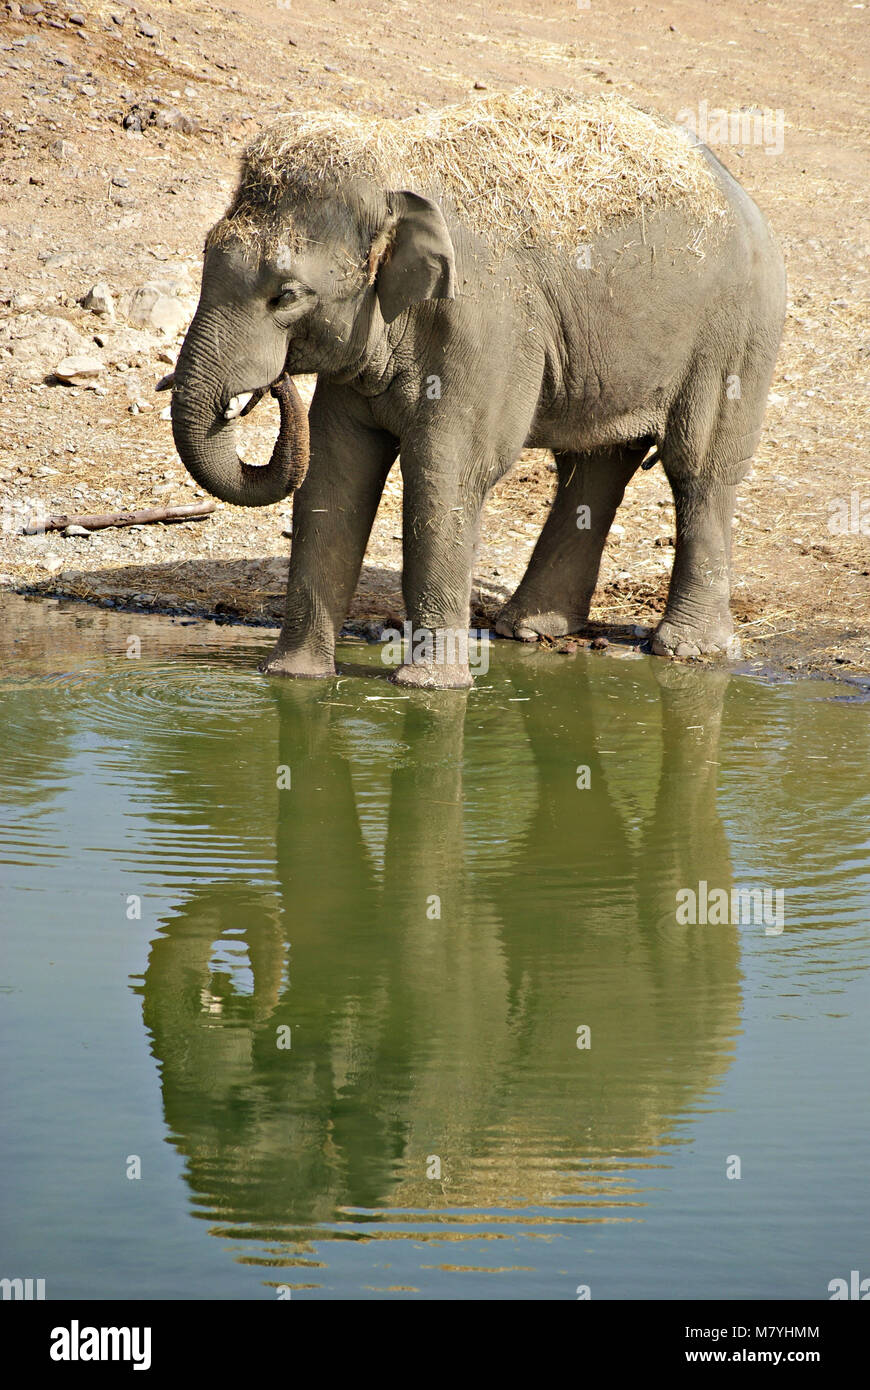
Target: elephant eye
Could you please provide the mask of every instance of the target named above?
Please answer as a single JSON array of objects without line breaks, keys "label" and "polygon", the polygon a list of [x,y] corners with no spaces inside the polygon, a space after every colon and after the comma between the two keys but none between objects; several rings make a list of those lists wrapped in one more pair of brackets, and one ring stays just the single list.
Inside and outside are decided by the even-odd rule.
[{"label": "elephant eye", "polygon": [[278,294],[269,300],[269,307],[273,309],[291,306],[311,293],[299,283],[293,283],[282,286]]}]

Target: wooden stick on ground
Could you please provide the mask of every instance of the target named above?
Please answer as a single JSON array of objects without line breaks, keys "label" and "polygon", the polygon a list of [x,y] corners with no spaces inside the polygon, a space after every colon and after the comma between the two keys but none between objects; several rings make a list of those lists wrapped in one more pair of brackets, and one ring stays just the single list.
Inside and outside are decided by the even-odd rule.
[{"label": "wooden stick on ground", "polygon": [[47,516],[43,521],[32,522],[23,528],[22,535],[34,535],[46,531],[60,531],[71,525],[77,525],[91,531],[101,529],[158,523],[180,522],[204,519],[215,510],[215,501],[209,500],[194,504],[106,514],[76,514]]}]

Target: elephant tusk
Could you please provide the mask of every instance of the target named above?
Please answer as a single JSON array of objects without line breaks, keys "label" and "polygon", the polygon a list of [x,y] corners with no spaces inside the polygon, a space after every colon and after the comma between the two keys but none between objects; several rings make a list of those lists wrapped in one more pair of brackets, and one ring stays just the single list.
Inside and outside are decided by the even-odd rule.
[{"label": "elephant tusk", "polygon": [[230,399],[227,407],[224,412],[224,419],[229,420],[237,418],[242,412],[247,404],[252,400],[254,392],[245,392]]}]

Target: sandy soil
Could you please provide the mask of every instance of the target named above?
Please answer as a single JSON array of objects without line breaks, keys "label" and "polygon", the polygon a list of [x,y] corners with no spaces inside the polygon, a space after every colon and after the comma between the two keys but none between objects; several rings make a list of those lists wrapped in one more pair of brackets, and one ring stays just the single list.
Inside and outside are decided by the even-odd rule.
[{"label": "sandy soil", "polygon": [[[239,146],[262,123],[291,106],[343,107],[397,115],[463,98],[476,86],[567,85],[584,94],[614,89],[671,117],[690,107],[782,111],[783,142],[730,144],[716,150],[770,216],[787,256],[790,281],[788,321],[761,448],[741,492],[735,536],[734,610],[749,661],[785,670],[870,674],[870,533],[870,478],[861,408],[868,349],[861,336],[867,301],[867,153],[867,9],[843,0],[736,0],[732,5],[574,3],[425,5],[421,0],[237,3],[22,3],[0,7],[0,198],[0,416],[5,444],[0,462],[0,584],[115,603],[277,622],[289,545],[290,503],[253,513],[220,505],[208,521],[73,538],[17,534],[23,519],[39,505],[50,513],[90,512],[194,501],[200,494],[177,461],[154,383],[169,367],[195,303],[202,238],[229,198]],[[593,618],[614,636],[653,622],[663,607],[673,552],[673,514],[666,480],[659,466],[633,480],[608,544]],[[476,572],[475,612],[487,619],[520,579],[553,491],[549,456],[529,450],[489,500]],[[400,478],[392,471],[351,615],[358,624],[400,614]],[[134,290],[154,281],[181,306],[165,331],[126,323]],[[50,373],[74,349],[103,363],[93,388],[57,384]],[[267,457],[278,415],[270,401],[246,423],[249,457]],[[113,323],[78,303],[96,281],[108,284],[117,307]],[[132,112],[144,129],[123,129]]]}]

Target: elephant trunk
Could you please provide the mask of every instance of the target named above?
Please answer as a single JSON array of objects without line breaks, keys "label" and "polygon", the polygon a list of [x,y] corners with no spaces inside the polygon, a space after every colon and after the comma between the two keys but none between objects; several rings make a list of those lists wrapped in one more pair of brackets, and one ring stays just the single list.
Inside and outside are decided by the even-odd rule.
[{"label": "elephant trunk", "polygon": [[280,416],[280,427],[269,465],[275,465],[286,475],[287,491],[296,490],[303,482],[307,472],[309,460],[309,428],[308,415],[292,377],[285,373],[272,387],[272,395],[278,400]]},{"label": "elephant trunk", "polygon": [[279,501],[301,484],[307,471],[309,452],[309,437],[307,412],[292,378],[284,374],[273,384],[272,393],[279,401],[280,430],[268,465],[252,466],[240,460],[236,448],[236,424],[225,419],[220,409],[221,394],[212,381],[205,381],[195,373],[183,370],[181,357],[173,388],[171,411],[173,435],[178,454],[191,476],[208,492],[222,501],[241,506],[263,506]]}]

